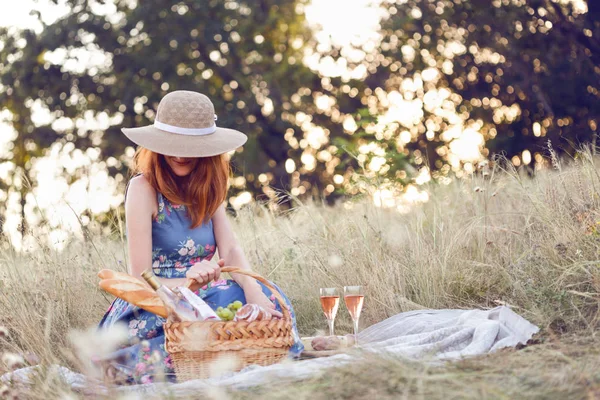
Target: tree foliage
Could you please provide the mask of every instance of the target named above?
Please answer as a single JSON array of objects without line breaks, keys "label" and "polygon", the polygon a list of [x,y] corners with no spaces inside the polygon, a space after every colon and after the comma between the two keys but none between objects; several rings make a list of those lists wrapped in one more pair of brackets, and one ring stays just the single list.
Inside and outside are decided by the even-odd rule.
[{"label": "tree foliage", "polygon": [[[322,117],[315,112],[314,98],[321,87],[320,77],[302,63],[303,51],[312,34],[304,22],[303,2],[294,0],[206,1],[181,1],[171,5],[157,0],[137,2],[127,0],[107,1],[69,0],[70,12],[37,33],[31,30],[2,29],[0,39],[4,45],[0,53],[2,63],[0,101],[9,112],[16,135],[6,161],[15,165],[12,176],[23,174],[30,180],[36,181],[30,173],[32,161],[41,156],[55,143],[67,149],[97,149],[111,174],[122,179],[126,172],[127,148],[133,145],[120,132],[121,127],[151,124],[159,101],[167,92],[180,89],[197,91],[207,94],[214,103],[220,125],[240,130],[250,136],[247,145],[235,158],[236,175],[243,177],[234,180],[234,190],[247,190],[274,196],[273,188],[320,195],[334,172],[336,160],[316,156],[317,151],[327,150],[327,137],[332,130],[340,129],[330,118]],[[42,123],[32,121],[33,102],[50,113],[50,118]],[[324,139],[308,142],[304,134],[319,127]],[[6,182],[8,186],[22,188],[21,203],[25,202],[25,188],[11,179]],[[90,53],[99,61],[86,65],[85,59]],[[105,123],[89,123],[89,119],[99,119]],[[74,173],[70,180],[78,179],[80,174]],[[59,124],[66,119],[77,123]]]},{"label": "tree foliage", "polygon": [[[385,132],[390,139],[396,139],[399,145],[389,150],[416,155],[417,164],[426,164],[434,175],[446,175],[453,169],[460,172],[464,165],[451,157],[451,142],[458,137],[454,134],[469,127],[483,135],[482,156],[502,153],[512,158],[515,164],[528,163],[526,152],[539,163],[543,163],[544,149],[549,139],[562,151],[571,154],[584,142],[595,142],[600,114],[600,4],[594,0],[579,5],[588,5],[578,10],[573,2],[560,2],[556,0],[440,0],[409,0],[405,2],[384,2],[387,17],[382,21],[380,46],[369,62],[365,59],[351,66],[363,65],[370,71],[364,81],[356,83],[367,100],[369,114],[374,117],[385,115],[389,110],[389,97],[376,94],[398,91],[407,108],[415,99],[419,119],[406,121],[398,117]],[[343,57],[343,51],[339,48],[332,56]]]}]

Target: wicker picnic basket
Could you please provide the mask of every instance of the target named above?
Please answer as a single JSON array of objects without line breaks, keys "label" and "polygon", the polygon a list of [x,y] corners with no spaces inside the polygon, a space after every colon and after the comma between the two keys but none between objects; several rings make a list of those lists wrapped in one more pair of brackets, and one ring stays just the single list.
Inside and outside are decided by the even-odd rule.
[{"label": "wicker picnic basket", "polygon": [[208,321],[186,322],[168,322],[164,324],[165,340],[165,349],[171,355],[177,380],[181,382],[193,379],[203,379],[211,377],[220,372],[223,364],[227,364],[227,369],[231,371],[238,371],[249,365],[256,365],[267,366],[281,361],[285,358],[294,342],[292,330],[292,322],[291,315],[281,294],[265,279],[256,273],[232,267],[224,267],[220,271],[240,274],[249,276],[259,281],[269,288],[281,306],[283,318],[263,321]]}]

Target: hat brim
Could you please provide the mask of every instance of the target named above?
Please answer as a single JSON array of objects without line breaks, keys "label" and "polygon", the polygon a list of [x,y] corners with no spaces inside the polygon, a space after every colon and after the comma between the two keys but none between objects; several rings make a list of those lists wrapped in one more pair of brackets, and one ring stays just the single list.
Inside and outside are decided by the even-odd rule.
[{"label": "hat brim", "polygon": [[231,129],[218,127],[214,133],[206,135],[197,135],[199,136],[177,134],[161,130],[151,125],[147,126],[134,128],[122,128],[122,132],[132,141],[138,145],[157,153],[169,156],[182,157],[208,157],[223,154],[234,150],[244,145],[247,140],[247,136],[241,132]]}]

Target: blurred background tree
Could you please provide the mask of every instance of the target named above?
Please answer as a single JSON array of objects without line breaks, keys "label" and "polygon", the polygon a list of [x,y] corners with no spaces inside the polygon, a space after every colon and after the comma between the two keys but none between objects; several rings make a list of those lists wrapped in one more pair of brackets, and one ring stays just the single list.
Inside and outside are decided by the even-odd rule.
[{"label": "blurred background tree", "polygon": [[[381,25],[381,41],[374,51],[353,64],[351,68],[364,67],[368,72],[363,81],[356,84],[368,107],[366,113],[376,120],[370,126],[375,135],[359,138],[366,143],[379,142],[383,139],[395,139],[398,144],[395,151],[412,155],[417,165],[424,165],[436,177],[472,172],[476,167],[473,162],[500,152],[510,158],[515,165],[544,165],[548,140],[561,153],[571,154],[584,143],[596,143],[597,125],[600,118],[600,1],[579,2],[548,0],[409,0],[404,2],[383,3],[387,14]],[[351,50],[334,49],[329,55],[335,58],[347,58]],[[413,109],[418,118],[402,118],[407,109]],[[465,150],[465,140],[479,144],[479,152],[471,146]]]},{"label": "blurred background tree", "polygon": [[[549,138],[557,150],[569,153],[582,142],[595,142],[599,111],[600,63],[600,4],[590,0],[416,0],[379,2],[380,27],[368,41],[352,40],[350,45],[323,45],[305,21],[305,0],[190,1],[66,0],[67,13],[47,24],[40,14],[41,29],[0,28],[0,103],[10,140],[0,162],[0,213],[9,208],[20,212],[24,234],[27,222],[40,223],[35,188],[44,183],[43,170],[55,169],[55,175],[65,177],[67,185],[93,186],[92,177],[104,173],[115,191],[122,191],[134,145],[120,133],[121,127],[151,124],[159,101],[169,91],[181,89],[205,92],[214,102],[220,126],[235,127],[249,135],[248,144],[234,157],[235,173],[230,204],[236,208],[256,197],[276,198],[278,190],[297,196],[316,196],[330,200],[366,191],[368,187],[385,188],[393,196],[432,178],[446,179],[475,172],[479,161],[503,152],[517,165],[544,166],[544,149]],[[110,215],[90,208],[75,210],[84,225],[95,218],[106,224]],[[41,162],[50,155],[64,160],[57,167]]]},{"label": "blurred background tree", "polygon": [[[139,4],[131,1],[97,2],[70,0],[68,13],[36,33],[32,30],[3,29],[0,33],[2,65],[0,102],[10,111],[9,119],[15,134],[6,160],[14,166],[5,184],[20,192],[20,205],[24,221],[26,190],[17,177],[22,176],[35,183],[35,177],[30,172],[34,158],[43,156],[55,143],[59,151],[71,152],[80,150],[100,161],[119,182],[124,182],[132,144],[120,132],[121,126],[136,126],[152,123],[158,102],[167,92],[180,89],[200,91],[210,96],[215,105],[220,126],[234,127],[248,134],[249,140],[242,153],[235,157],[236,176],[233,182],[234,189],[275,197],[277,189],[288,191],[294,187],[299,196],[307,192],[320,197],[323,182],[331,180],[336,161],[331,158],[319,159],[304,151],[308,146],[315,151],[328,146],[327,134],[339,127],[328,118],[311,118],[315,107],[313,90],[320,87],[320,77],[302,63],[302,51],[310,37],[299,1],[191,1],[174,3],[170,7],[161,1],[145,1]],[[42,121],[32,120],[32,108],[47,110],[48,117]],[[71,182],[84,178],[88,171],[77,170],[68,175]],[[305,131],[318,127],[321,137],[305,139]],[[96,63],[85,65],[85,53],[97,58]]]}]

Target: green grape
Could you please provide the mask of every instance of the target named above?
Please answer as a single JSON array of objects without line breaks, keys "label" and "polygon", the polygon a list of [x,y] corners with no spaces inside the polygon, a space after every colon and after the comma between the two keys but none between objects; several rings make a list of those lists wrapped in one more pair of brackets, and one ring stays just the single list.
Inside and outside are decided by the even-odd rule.
[{"label": "green grape", "polygon": [[233,307],[235,311],[239,310],[243,305],[241,301],[236,301],[232,303]]},{"label": "green grape", "polygon": [[222,307],[218,307],[216,311],[217,316],[223,320],[227,320],[227,315],[225,312],[225,310],[228,310]]},{"label": "green grape", "polygon": [[222,319],[229,321],[234,319],[234,313],[229,309],[224,309],[222,312]]},{"label": "green grape", "polygon": [[227,309],[228,309],[233,311],[235,308],[234,303],[230,303],[227,307]]}]

